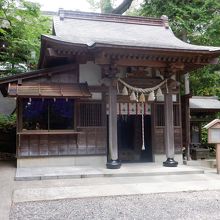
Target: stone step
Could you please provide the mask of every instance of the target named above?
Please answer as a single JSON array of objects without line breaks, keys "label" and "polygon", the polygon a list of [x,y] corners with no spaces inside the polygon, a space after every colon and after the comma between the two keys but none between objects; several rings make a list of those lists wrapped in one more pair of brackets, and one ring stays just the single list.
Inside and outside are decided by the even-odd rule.
[{"label": "stone step", "polygon": [[198,168],[181,165],[177,167],[164,167],[160,165],[152,163],[150,164],[125,164],[119,169],[111,170],[104,167],[88,167],[84,166],[78,167],[80,166],[72,167],[48,167],[38,168],[40,167],[34,168],[17,168],[16,173],[15,180],[20,181],[37,180],[60,179],[76,179],[83,178],[106,177],[127,177],[150,176],[173,175],[198,174],[204,174],[204,170]]}]

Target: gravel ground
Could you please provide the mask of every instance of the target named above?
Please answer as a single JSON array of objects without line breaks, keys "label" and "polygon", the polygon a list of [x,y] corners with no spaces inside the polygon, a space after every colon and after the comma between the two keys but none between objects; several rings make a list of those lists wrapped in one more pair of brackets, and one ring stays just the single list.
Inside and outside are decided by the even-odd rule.
[{"label": "gravel ground", "polygon": [[54,220],[80,220],[84,219],[103,220],[112,220],[116,219],[131,220],[143,220],[148,219],[152,220],[157,219],[161,220],[170,219],[180,220],[184,219],[203,220],[205,219],[220,220],[220,191],[203,191],[201,192],[188,192],[174,193],[152,194],[145,195],[125,196],[103,197],[63,200],[51,201],[31,202],[17,203],[12,205],[10,216],[10,220],[43,220],[47,219]]}]

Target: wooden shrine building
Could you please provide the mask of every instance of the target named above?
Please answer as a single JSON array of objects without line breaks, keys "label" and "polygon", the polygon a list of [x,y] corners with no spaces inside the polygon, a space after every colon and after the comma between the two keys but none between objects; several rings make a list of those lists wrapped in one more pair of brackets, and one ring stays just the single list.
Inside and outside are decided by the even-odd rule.
[{"label": "wooden shrine building", "polygon": [[198,147],[202,145],[202,136],[202,127],[206,124],[215,119],[216,119],[216,113],[220,112],[220,102],[216,96],[193,96],[189,99],[190,115],[190,136],[192,148],[194,146]]},{"label": "wooden shrine building", "polygon": [[39,70],[0,79],[0,86],[2,94],[9,97],[16,97],[17,103],[17,166],[21,167],[65,165],[86,165],[107,164],[107,168],[119,168],[124,161],[137,162],[163,162],[164,166],[176,166],[182,159],[182,139],[181,110],[179,90],[179,82],[181,75],[209,64],[214,64],[218,62],[217,58],[220,54],[220,48],[191,45],[181,41],[175,37],[169,26],[167,17],[163,16],[159,19],[79,12],[60,10],[58,16],[53,19],[53,36],[42,36]]}]

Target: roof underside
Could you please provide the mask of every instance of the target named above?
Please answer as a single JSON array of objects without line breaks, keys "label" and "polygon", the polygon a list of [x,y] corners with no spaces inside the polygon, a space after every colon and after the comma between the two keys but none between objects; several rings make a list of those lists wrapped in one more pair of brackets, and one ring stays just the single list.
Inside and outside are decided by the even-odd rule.
[{"label": "roof underside", "polygon": [[15,84],[17,83],[11,84],[9,82],[8,92],[8,96],[11,97],[15,97],[19,96],[20,97],[60,97],[58,98],[65,97],[83,98],[87,98],[91,97],[91,93],[89,92],[87,84],[82,83],[72,84],[45,84],[35,84],[21,85]]},{"label": "roof underside", "polygon": [[65,18],[65,12],[62,20],[59,16],[54,18],[54,28],[55,36],[47,36],[53,39],[74,44],[85,45],[90,48],[100,45],[110,45],[115,46],[147,48],[181,50],[193,51],[220,52],[220,48],[216,47],[199,46],[186,43],[176,38],[169,26],[164,25],[165,20],[161,19],[138,18],[136,17],[127,19],[123,19],[125,16],[119,16],[107,15],[97,19],[94,14],[90,15],[89,13],[69,12]]},{"label": "roof underside", "polygon": [[209,110],[220,110],[220,102],[217,97],[208,97],[200,96],[196,97],[198,96],[193,96],[189,101],[190,109]]}]

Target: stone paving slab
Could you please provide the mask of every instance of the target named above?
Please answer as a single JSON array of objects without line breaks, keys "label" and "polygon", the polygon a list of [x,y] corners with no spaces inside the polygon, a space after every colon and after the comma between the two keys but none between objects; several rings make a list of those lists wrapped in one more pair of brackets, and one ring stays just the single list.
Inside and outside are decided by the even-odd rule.
[{"label": "stone paving slab", "polygon": [[123,164],[121,169],[113,169],[111,170],[104,167],[88,167],[84,166],[60,167],[51,167],[21,168],[17,168],[15,178],[15,180],[21,181],[28,180],[37,180],[60,179],[73,179],[83,178],[106,177],[117,177],[140,176],[146,176],[169,175],[173,175],[196,174],[203,174],[204,170],[199,168],[191,167],[183,165],[179,165],[178,167],[164,167],[161,165],[153,163],[141,163],[139,164]]},{"label": "stone paving slab", "polygon": [[78,198],[96,197],[109,196],[132,195],[147,194],[157,193],[174,192],[193,191],[216,190],[220,190],[220,180],[214,180],[190,181],[182,182],[158,182],[138,183],[140,182],[125,184],[114,184],[96,185],[65,187],[60,187],[38,188],[28,188],[15,190],[13,194],[13,202],[16,203],[21,202],[51,200]]}]

